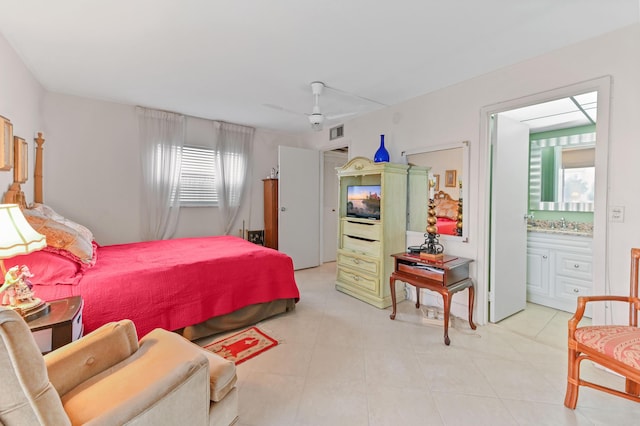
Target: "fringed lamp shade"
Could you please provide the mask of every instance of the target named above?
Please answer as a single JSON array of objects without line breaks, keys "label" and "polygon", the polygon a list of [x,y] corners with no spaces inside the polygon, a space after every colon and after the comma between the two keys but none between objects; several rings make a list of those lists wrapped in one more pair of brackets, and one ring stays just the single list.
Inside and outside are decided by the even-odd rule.
[{"label": "fringed lamp shade", "polygon": [[39,250],[46,246],[46,241],[45,236],[36,232],[25,218],[17,204],[0,204],[0,263],[2,267],[3,280],[6,272],[4,266],[3,259],[5,259]]}]

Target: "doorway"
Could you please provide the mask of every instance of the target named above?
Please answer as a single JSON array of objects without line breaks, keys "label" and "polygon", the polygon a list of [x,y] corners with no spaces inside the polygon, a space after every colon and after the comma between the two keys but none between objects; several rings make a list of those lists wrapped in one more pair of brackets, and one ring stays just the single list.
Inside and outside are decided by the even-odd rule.
[{"label": "doorway", "polygon": [[323,152],[323,184],[322,245],[322,263],[324,263],[336,261],[338,244],[337,245],[338,227],[338,189],[339,183],[337,175],[336,168],[342,166],[348,162],[348,146],[341,146],[334,148],[329,148]]},{"label": "doorway", "polygon": [[[604,291],[607,265],[606,248],[607,223],[605,214],[607,206],[606,194],[607,176],[609,106],[610,86],[610,78],[606,77],[600,79],[571,86],[488,107],[481,109],[486,121],[481,124],[485,139],[480,142],[484,145],[485,167],[484,179],[480,187],[481,193],[491,194],[481,201],[481,222],[488,225],[481,237],[485,243],[480,249],[478,274],[479,304],[479,316],[483,316],[487,322],[496,322],[502,318],[492,316],[491,303],[497,304],[501,302],[495,291],[500,291],[499,283],[495,283],[496,271],[509,268],[510,260],[515,258],[527,260],[526,250],[522,253],[497,253],[493,245],[503,229],[502,224],[492,223],[493,209],[493,201],[497,199],[508,199],[510,195],[504,188],[492,188],[494,172],[499,169],[501,160],[505,162],[505,157],[495,156],[493,117],[500,114],[506,115],[515,110],[522,110],[535,107],[548,102],[592,92],[597,92],[598,117],[596,131],[595,167],[596,171],[594,210],[601,213],[593,216],[593,291],[596,293]],[[526,267],[520,269],[517,281],[522,287],[520,291],[522,310],[526,304]],[[528,214],[528,206],[524,206],[515,221],[524,221]],[[520,238],[526,241],[526,226],[524,231],[508,238]],[[550,113],[546,119],[552,119],[555,113]],[[528,173],[528,167],[521,172]],[[515,313],[520,309],[516,308],[511,314]],[[503,318],[510,315],[502,313]],[[594,311],[594,319],[598,314]]]}]

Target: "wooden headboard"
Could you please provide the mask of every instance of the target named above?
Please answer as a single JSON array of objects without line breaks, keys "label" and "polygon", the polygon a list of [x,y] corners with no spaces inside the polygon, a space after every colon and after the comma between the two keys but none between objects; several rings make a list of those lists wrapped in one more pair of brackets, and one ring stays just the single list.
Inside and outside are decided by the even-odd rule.
[{"label": "wooden headboard", "polygon": [[[45,140],[40,132],[34,140],[36,144],[36,151],[34,181],[34,203],[43,203],[43,158],[42,160],[43,145]],[[3,198],[3,203],[8,204],[17,204],[21,206],[21,208],[26,208],[27,206],[26,198],[21,188],[20,183],[14,180],[5,194]]]},{"label": "wooden headboard", "polygon": [[450,200],[454,201],[449,194],[441,190],[441,191],[436,192],[434,195],[434,200]]}]

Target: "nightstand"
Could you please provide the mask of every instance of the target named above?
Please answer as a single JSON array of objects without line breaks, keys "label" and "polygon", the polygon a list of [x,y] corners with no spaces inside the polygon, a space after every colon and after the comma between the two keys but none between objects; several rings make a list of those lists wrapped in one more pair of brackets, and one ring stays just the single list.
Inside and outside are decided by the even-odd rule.
[{"label": "nightstand", "polygon": [[50,313],[29,322],[28,324],[42,353],[47,353],[80,338],[83,332],[82,317],[83,299],[79,296],[73,296],[71,297],[50,301]]}]

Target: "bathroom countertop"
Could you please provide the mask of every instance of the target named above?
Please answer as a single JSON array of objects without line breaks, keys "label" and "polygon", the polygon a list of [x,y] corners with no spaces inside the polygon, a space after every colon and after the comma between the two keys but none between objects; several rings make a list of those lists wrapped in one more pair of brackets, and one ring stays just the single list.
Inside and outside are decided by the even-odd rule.
[{"label": "bathroom countertop", "polygon": [[535,221],[530,221],[527,227],[528,232],[538,232],[550,234],[591,237],[593,236],[593,224],[584,222],[566,222],[563,228],[561,221],[533,220]]}]

